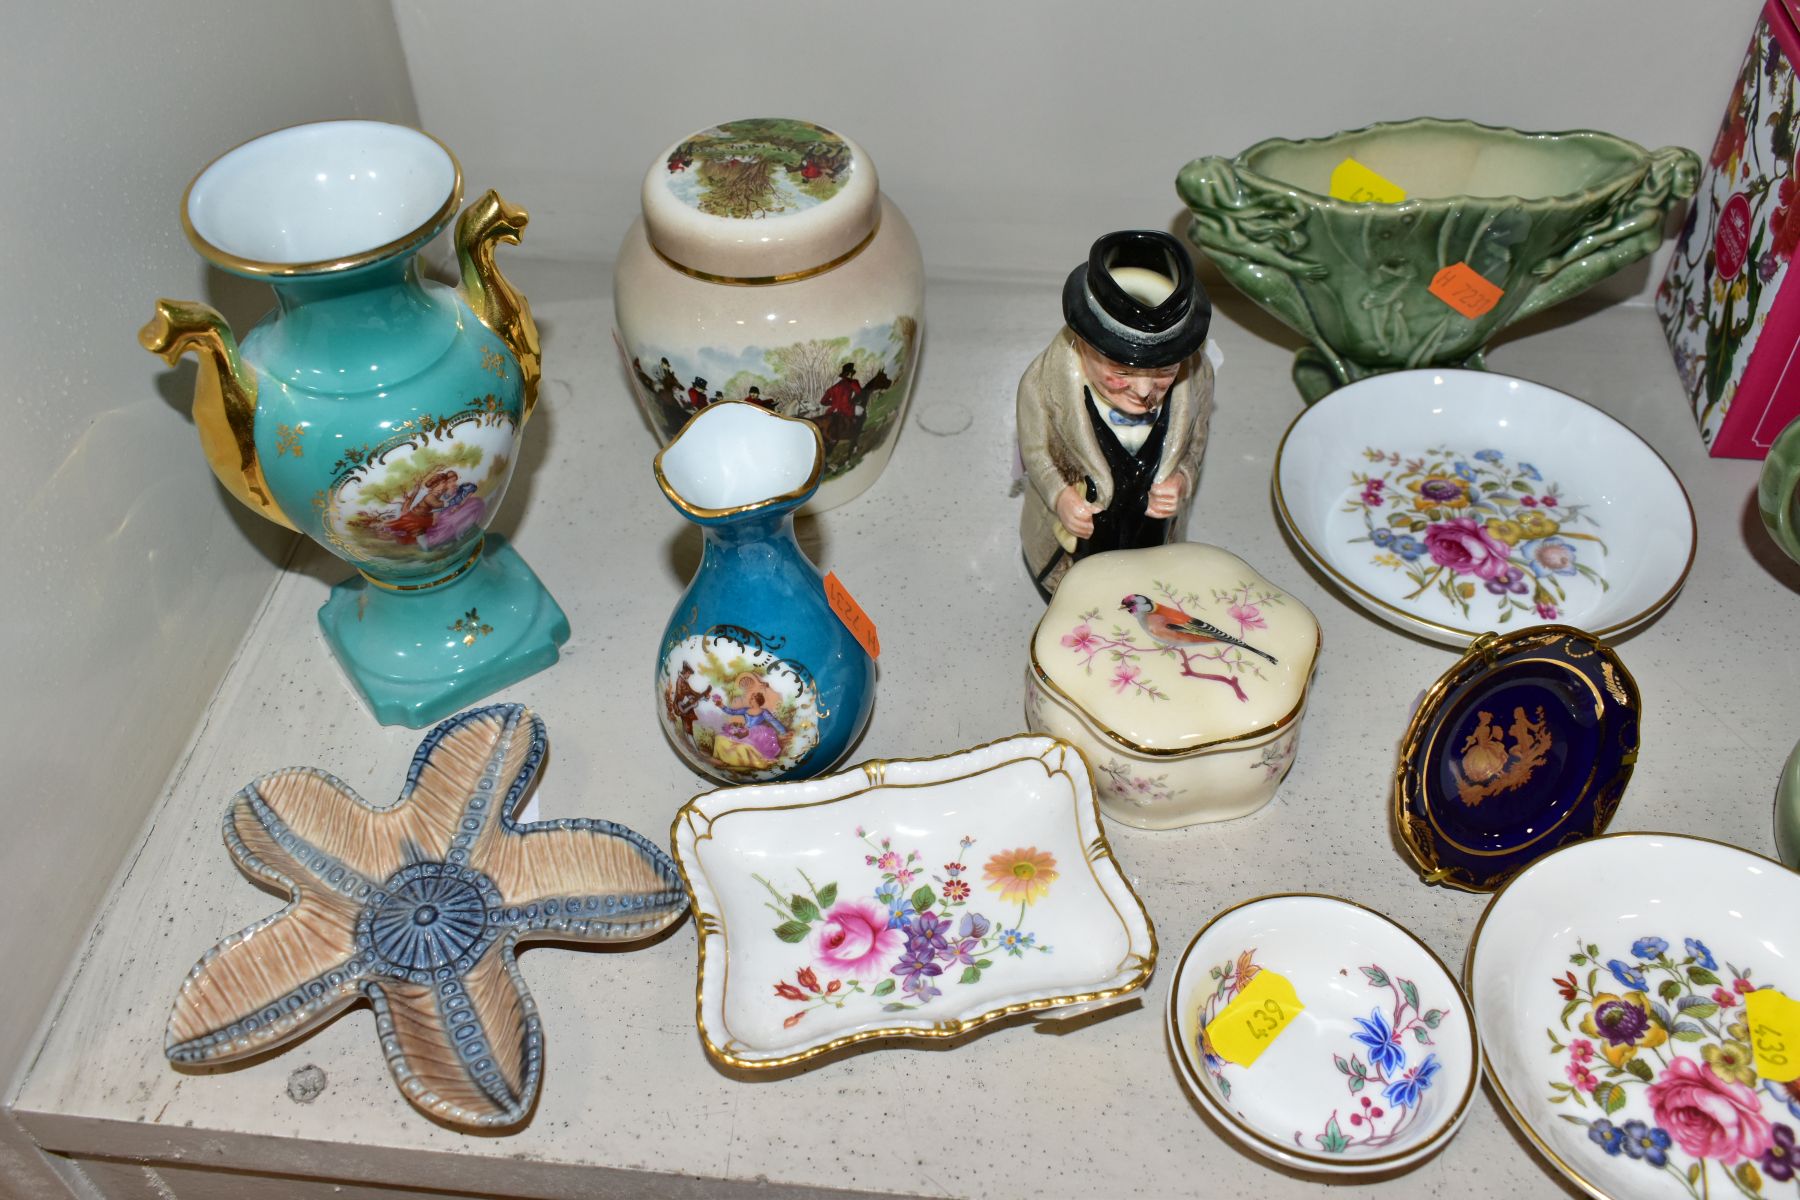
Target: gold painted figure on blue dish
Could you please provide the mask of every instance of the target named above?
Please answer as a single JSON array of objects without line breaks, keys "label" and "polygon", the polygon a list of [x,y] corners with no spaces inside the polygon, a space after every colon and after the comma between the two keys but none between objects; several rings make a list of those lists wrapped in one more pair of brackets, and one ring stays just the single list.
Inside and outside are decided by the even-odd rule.
[{"label": "gold painted figure on blue dish", "polygon": [[485,532],[504,496],[536,398],[540,370],[538,338],[528,305],[494,266],[495,242],[517,242],[527,216],[490,191],[469,205],[455,225],[462,286],[455,289],[422,278],[417,255],[454,217],[461,199],[461,169],[446,147],[421,131],[367,121],[334,121],[283,129],[231,150],[200,173],[183,199],[183,226],[200,255],[224,271],[270,283],[279,305],[238,343],[221,314],[203,303],[162,300],[139,340],[172,364],[191,349],[201,361],[193,412],[206,458],[229,492],[261,515],[310,536],[356,568],[357,576],[335,587],[318,615],[326,638],[357,689],[383,723],[422,727],[555,662],[570,627],[555,601],[505,539]]}]

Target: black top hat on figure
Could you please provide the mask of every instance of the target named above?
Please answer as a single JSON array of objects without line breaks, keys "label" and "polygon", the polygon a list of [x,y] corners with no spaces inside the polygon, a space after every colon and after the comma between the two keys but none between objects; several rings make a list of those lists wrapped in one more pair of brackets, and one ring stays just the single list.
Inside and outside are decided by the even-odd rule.
[{"label": "black top hat on figure", "polygon": [[[1171,235],[1157,231],[1138,230],[1107,233],[1094,242],[1087,261],[1070,272],[1063,291],[1063,314],[1069,327],[1104,356],[1127,366],[1150,369],[1184,361],[1204,344],[1210,323],[1211,304],[1182,245]],[[1131,277],[1145,270],[1175,285],[1165,298],[1155,299]]]}]

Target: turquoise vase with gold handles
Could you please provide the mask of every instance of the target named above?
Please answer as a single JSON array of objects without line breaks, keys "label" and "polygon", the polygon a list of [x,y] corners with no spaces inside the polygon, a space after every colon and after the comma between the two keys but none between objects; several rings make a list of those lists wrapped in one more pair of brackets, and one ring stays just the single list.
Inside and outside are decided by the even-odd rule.
[{"label": "turquoise vase with gold handles", "polygon": [[[1758,489],[1758,505],[1764,527],[1784,552],[1800,563],[1800,419],[1788,425],[1775,439],[1764,462]],[[1775,812],[1775,836],[1778,855],[1786,866],[1800,871],[1800,745],[1796,747],[1786,763],[1778,785]]]},{"label": "turquoise vase with gold handles", "polygon": [[[200,302],[160,300],[139,341],[172,365],[191,350],[200,361],[192,411],[205,457],[228,492],[260,515],[312,538],[357,570],[318,611],[322,632],[356,689],[382,723],[424,727],[555,662],[570,629],[562,610],[513,547],[486,529],[502,502],[536,398],[541,353],[529,306],[494,265],[496,242],[517,242],[528,217],[490,190],[461,212],[461,168],[447,147],[422,131],[371,121],[330,121],[282,129],[230,150],[195,176],[182,202],[182,225],[197,252],[220,270],[269,283],[279,303],[239,341],[218,311]],[[453,221],[462,283],[455,289],[424,278],[417,255]]]}]

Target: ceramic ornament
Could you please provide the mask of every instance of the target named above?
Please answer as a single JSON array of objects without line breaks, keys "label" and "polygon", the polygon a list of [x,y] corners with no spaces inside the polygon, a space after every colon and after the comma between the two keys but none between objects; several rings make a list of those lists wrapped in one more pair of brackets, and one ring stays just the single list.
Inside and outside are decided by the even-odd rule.
[{"label": "ceramic ornament", "polygon": [[1685,488],[1656,451],[1624,424],[1574,397],[1536,383],[1491,373],[1445,369],[1390,372],[1350,384],[1303,411],[1290,426],[1277,451],[1272,486],[1278,517],[1301,551],[1347,598],[1394,626],[1461,649],[1483,633],[1551,623],[1572,625],[1614,640],[1638,629],[1675,600],[1693,564],[1699,530]]},{"label": "ceramic ornament", "polygon": [[684,137],[651,165],[642,188],[642,218],[628,230],[613,273],[617,337],[633,389],[651,429],[666,444],[697,411],[720,401],[741,401],[818,423],[824,439],[824,467],[810,512],[846,503],[875,483],[891,455],[903,421],[917,361],[923,317],[923,266],[918,244],[903,214],[881,192],[873,160],[846,136],[808,121],[781,118],[730,120]]},{"label": "ceramic ornament", "polygon": [[289,768],[256,779],[233,799],[224,822],[225,846],[251,881],[291,897],[287,908],[224,939],[201,958],[182,986],[167,1028],[166,1055],[177,1065],[219,1064],[261,1055],[309,1032],[360,998],[369,1001],[394,1081],[416,1109],[453,1126],[485,1128],[517,1126],[531,1111],[545,1066],[542,1025],[515,958],[518,945],[535,940],[619,943],[647,939],[681,918],[689,902],[674,863],[651,841],[611,821],[583,818],[518,824],[513,817],[543,762],[547,744],[543,722],[522,705],[504,704],[467,711],[440,724],[419,744],[397,802],[374,809],[337,779],[315,768]]},{"label": "ceramic ornament", "polygon": [[1651,152],[1623,139],[1592,131],[1529,133],[1459,120],[1417,119],[1302,140],[1270,138],[1232,158],[1200,157],[1181,169],[1176,188],[1194,215],[1188,235],[1239,289],[1311,342],[1295,356],[1294,382],[1307,402],[1372,373],[1429,366],[1482,367],[1486,346],[1502,328],[1575,295],[1658,248],[1666,213],[1697,190],[1700,163],[1694,152],[1674,146]]},{"label": "ceramic ornament", "polygon": [[1065,325],[1027,369],[1019,383],[1016,408],[1019,449],[1028,483],[1020,527],[1025,562],[1035,585],[1047,600],[1072,564],[1094,553],[1161,545],[1179,538],[1196,490],[1211,410],[1214,368],[1202,354],[1212,309],[1185,250],[1173,237],[1157,231],[1124,231],[1101,236],[1065,282],[1061,300]]},{"label": "ceramic ornament", "polygon": [[1295,761],[1321,637],[1318,621],[1304,605],[1229,551],[1193,542],[1089,556],[1069,571],[1032,637],[1025,683],[1028,725],[1077,745],[1093,767],[1102,808],[1109,818],[1142,828],[1165,829],[1244,816],[1270,803]]},{"label": "ceramic ornament", "polygon": [[751,1071],[784,1067],[871,1039],[951,1039],[1015,1013],[1051,1018],[1085,1013],[1128,999],[1147,985],[1158,953],[1151,921],[1107,845],[1085,763],[1070,745],[1050,738],[1018,736],[931,759],[870,761],[848,771],[805,781],[723,789],[696,797],[679,811],[672,834],[677,859],[694,895],[700,938],[699,1028],[707,1053],[719,1064]]},{"label": "ceramic ornament", "polygon": [[1544,857],[1495,894],[1479,921],[1466,961],[1465,984],[1475,1010],[1490,1089],[1533,1148],[1586,1195],[1609,1200],[1693,1200],[1697,1197],[1777,1197],[1793,1193],[1800,1168],[1800,1105],[1794,1032],[1800,1025],[1800,876],[1765,857],[1706,839],[1656,833],[1625,833],[1581,842]]},{"label": "ceramic ornament", "polygon": [[1289,893],[1248,899],[1217,914],[1195,935],[1176,968],[1166,1004],[1166,1033],[1180,1073],[1201,1106],[1241,1146],[1281,1166],[1332,1175],[1377,1175],[1411,1168],[1441,1149],[1466,1119],[1481,1075],[1481,1040],[1463,990],[1435,953],[1410,932],[1373,910],[1329,895]]},{"label": "ceramic ornament", "polygon": [[690,768],[725,783],[748,783],[809,777],[828,770],[842,758],[866,726],[873,704],[876,674],[873,656],[832,609],[821,573],[794,540],[793,515],[815,493],[824,468],[823,442],[816,424],[742,402],[724,401],[704,408],[655,459],[654,472],[664,495],[681,515],[701,528],[704,541],[700,565],[665,625],[655,680],[655,698],[667,739]]},{"label": "ceramic ornament", "polygon": [[422,131],[367,121],[334,121],[288,128],[254,140],[218,158],[188,186],[182,223],[197,252],[220,270],[271,284],[281,303],[239,341],[216,310],[199,302],[160,300],[139,341],[172,364],[190,350],[200,359],[193,413],[205,456],[226,490],[256,513],[314,539],[358,572],[335,588],[318,616],[327,641],[356,689],[383,723],[422,727],[555,662],[570,629],[560,608],[505,538],[484,533],[503,500],[536,399],[540,370],[538,336],[528,305],[494,265],[496,243],[519,240],[527,215],[490,191],[464,209],[454,232],[463,283],[454,290],[422,278],[417,253],[455,218],[463,190],[460,169],[450,150]]}]

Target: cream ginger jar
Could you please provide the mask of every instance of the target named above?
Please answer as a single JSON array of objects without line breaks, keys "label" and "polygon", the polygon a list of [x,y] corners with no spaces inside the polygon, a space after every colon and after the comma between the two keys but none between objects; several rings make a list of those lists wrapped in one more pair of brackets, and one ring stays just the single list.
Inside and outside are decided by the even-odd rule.
[{"label": "cream ginger jar", "polygon": [[1171,828],[1247,815],[1270,802],[1293,763],[1321,635],[1314,614],[1238,557],[1215,546],[1179,543],[1146,549],[1114,551],[1085,558],[1068,571],[1033,637],[1026,679],[1026,713],[1030,729],[1070,741],[1088,758],[1105,814],[1139,828]]},{"label": "cream ginger jar", "polygon": [[874,165],[856,143],[831,130],[800,120],[760,118],[726,122],[684,137],[652,165],[642,186],[642,219],[632,224],[618,258],[614,292],[617,334],[633,388],[653,432],[666,444],[697,412],[719,401],[744,401],[818,425],[826,456],[820,486],[807,510],[823,510],[850,500],[874,483],[892,452],[910,391],[921,331],[924,274],[918,244],[904,216],[881,194]]}]

